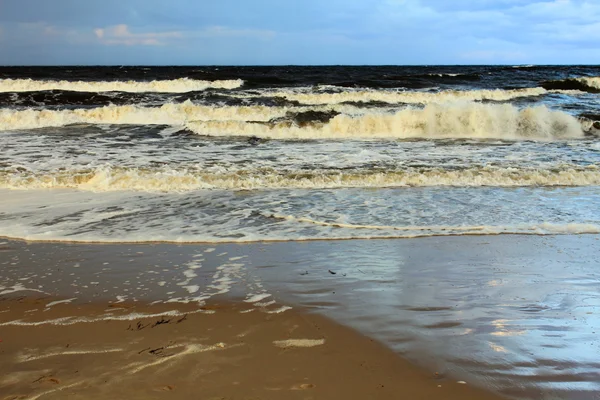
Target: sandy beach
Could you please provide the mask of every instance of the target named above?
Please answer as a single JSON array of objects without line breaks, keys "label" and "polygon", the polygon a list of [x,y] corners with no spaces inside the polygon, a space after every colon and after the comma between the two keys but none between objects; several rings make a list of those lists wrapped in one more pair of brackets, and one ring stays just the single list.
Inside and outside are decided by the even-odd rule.
[{"label": "sandy beach", "polygon": [[[213,304],[202,307],[181,307],[177,309],[137,304],[103,304],[98,302],[84,305],[62,304],[49,305],[51,299],[13,298],[0,302],[1,342],[0,384],[2,399],[74,398],[97,399],[117,398],[232,399],[380,399],[405,398],[491,399],[495,396],[436,374],[416,368],[379,343],[321,317],[293,311],[273,315],[254,310],[248,304]],[[28,323],[6,325],[7,320],[25,317]],[[76,318],[67,322],[65,316]]]},{"label": "sandy beach", "polygon": [[597,278],[596,263],[600,242],[596,235],[544,237],[507,235],[492,237],[444,237],[407,240],[337,241],[202,245],[145,244],[97,245],[0,241],[0,394],[2,399],[73,398],[201,398],[205,399],[312,398],[318,399],[389,398],[494,398],[497,394],[518,398],[550,397],[592,399],[597,395],[597,316],[595,308],[600,299],[593,288]]}]

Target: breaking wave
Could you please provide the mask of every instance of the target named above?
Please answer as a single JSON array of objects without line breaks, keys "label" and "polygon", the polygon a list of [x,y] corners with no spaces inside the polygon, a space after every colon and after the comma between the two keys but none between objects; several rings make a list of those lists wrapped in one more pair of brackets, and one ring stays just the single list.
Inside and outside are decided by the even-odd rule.
[{"label": "breaking wave", "polygon": [[296,188],[313,189],[363,187],[416,187],[439,186],[475,187],[486,186],[509,187],[540,186],[577,186],[600,185],[600,169],[596,167],[579,167],[566,165],[559,168],[547,169],[525,169],[480,167],[452,170],[446,170],[441,168],[415,169],[382,172],[378,171],[299,171],[281,172],[270,169],[264,169],[231,173],[205,173],[200,170],[161,168],[135,168],[101,167],[89,170],[58,171],[44,174],[35,174],[26,172],[14,173],[0,173],[0,188],[13,189],[39,189],[72,188],[89,191],[112,191],[129,190],[149,192],[183,192],[202,189],[221,189],[238,190]]},{"label": "breaking wave", "polygon": [[568,79],[551,81],[543,82],[542,85],[545,88],[551,90],[577,90],[592,93],[600,93],[600,77],[584,77],[580,78],[572,78]]},{"label": "breaking wave", "polygon": [[179,104],[166,104],[158,108],[131,106],[109,106],[91,109],[61,110],[57,111],[47,110],[0,110],[0,130],[13,130],[63,126],[82,123],[95,124],[169,125],[186,127],[197,134],[211,136],[253,136],[278,139],[391,139],[414,138],[467,138],[515,140],[534,139],[545,140],[579,138],[584,136],[583,126],[576,118],[563,112],[550,110],[544,106],[521,109],[508,104],[484,104],[474,103],[430,104],[422,108],[407,108],[394,112],[363,110],[361,115],[356,108],[349,106],[339,106],[326,112],[319,108],[298,108],[255,106],[232,106],[218,107],[197,105],[188,102]]},{"label": "breaking wave", "polygon": [[585,83],[590,87],[592,87],[600,90],[600,77],[587,77],[585,78],[579,78],[579,80],[584,82]]},{"label": "breaking wave", "polygon": [[184,125],[187,121],[204,120],[217,120],[268,121],[275,118],[284,117],[290,109],[283,107],[251,106],[206,106],[193,104],[190,100],[183,103],[169,103],[159,107],[143,107],[134,105],[118,106],[108,106],[89,109],[61,110],[0,110],[0,130],[14,130],[64,126],[68,125],[85,123],[96,124],[168,125]]},{"label": "breaking wave", "polygon": [[341,139],[346,138],[359,139],[450,138],[498,139],[507,140],[525,140],[529,139],[546,140],[580,138],[584,136],[582,125],[574,116],[558,111],[552,111],[543,106],[520,109],[508,104],[497,105],[489,104],[466,103],[445,105],[431,104],[422,109],[407,108],[394,113],[372,112],[355,116],[340,114],[323,123],[319,122],[300,126],[285,120],[263,123],[240,121],[201,121],[188,123],[186,127],[198,134],[213,136],[254,136],[276,139]]},{"label": "breaking wave", "polygon": [[[389,90],[347,90],[340,92],[299,92],[294,90],[269,92],[268,96],[279,97],[309,105],[328,104],[372,102],[418,104],[443,103],[461,101],[505,101],[517,98],[539,96],[547,94],[547,90],[543,88],[528,88],[524,89],[504,90],[499,89],[493,90],[451,90],[436,92],[403,91]],[[237,97],[250,97],[254,95],[240,93],[231,95]]]},{"label": "breaking wave", "polygon": [[185,78],[170,80],[156,80],[147,82],[139,81],[63,81],[20,79],[4,79],[0,80],[0,92],[27,92],[57,90],[85,92],[113,92],[113,91],[138,93],[143,92],[174,93],[182,93],[194,91],[202,91],[210,88],[219,89],[233,89],[241,87],[245,83],[241,80],[220,80],[214,81],[196,80]]}]

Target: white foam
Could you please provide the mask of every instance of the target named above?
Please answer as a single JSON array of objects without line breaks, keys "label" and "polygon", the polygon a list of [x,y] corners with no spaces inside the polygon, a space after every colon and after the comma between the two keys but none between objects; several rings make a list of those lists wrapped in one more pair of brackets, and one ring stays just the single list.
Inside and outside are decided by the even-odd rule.
[{"label": "white foam", "polygon": [[183,273],[186,278],[192,278],[197,277],[197,274],[191,269],[187,269],[189,270],[185,270]]},{"label": "white foam", "polygon": [[116,304],[121,303],[126,301],[128,297],[126,296],[121,295],[117,295],[116,297],[117,301],[112,304]]},{"label": "white foam", "polygon": [[[395,239],[440,236],[516,234],[521,235],[541,235],[600,234],[600,225],[593,223],[544,223],[501,225],[430,225],[404,227],[400,226],[368,225],[332,223],[300,217],[291,217],[285,218],[290,221],[335,228],[341,228],[338,232],[329,230],[316,232],[312,235],[301,235],[296,232],[297,226],[290,233],[282,230],[271,235],[260,233],[249,233],[242,237],[223,237],[209,233],[205,234],[184,236],[171,236],[160,234],[160,238],[150,235],[133,237],[109,236],[100,235],[87,237],[76,237],[69,235],[61,235],[6,233],[0,232],[1,235],[8,238],[32,241],[51,241],[81,243],[119,243],[123,242],[138,243],[250,243],[269,241],[313,241],[386,238]],[[223,277],[214,281],[212,285],[207,286],[207,290],[197,297],[180,299],[171,299],[167,302],[203,302],[217,295],[228,293],[235,281],[232,277]],[[184,282],[180,286],[188,285]],[[170,292],[166,294],[175,294]]]},{"label": "white foam", "polygon": [[279,314],[292,309],[292,307],[286,306],[282,306],[276,309],[267,311],[268,314]]},{"label": "white foam", "polygon": [[241,346],[242,344],[227,345],[224,343],[217,343],[213,345],[191,344],[171,346],[168,348],[185,347],[183,351],[167,357],[159,357],[151,362],[139,364],[127,372],[131,374],[137,373],[149,367],[151,367],[165,363],[172,363],[175,359],[194,354],[210,351],[221,350]]},{"label": "white foam", "polygon": [[[477,167],[452,170],[437,168],[379,172],[375,171],[357,172],[348,171],[336,172],[314,170],[310,172],[293,170],[288,172],[261,170],[236,173],[211,173],[186,169],[180,170],[172,170],[168,168],[150,169],[101,167],[89,172],[75,170],[57,171],[37,175],[21,176],[14,174],[0,173],[0,188],[25,190],[71,188],[95,192],[110,192],[126,190],[149,192],[184,192],[202,189],[223,189],[238,190],[261,189],[300,188],[314,189],[320,188],[369,187],[409,187],[448,186],[475,187],[482,186],[514,187],[525,186],[587,186],[600,184],[600,168],[594,165],[583,167],[562,164],[551,168]],[[107,213],[97,217],[105,220],[111,216]],[[128,212],[124,211],[112,213],[116,216]]]},{"label": "white foam", "polygon": [[268,307],[268,306],[276,304],[276,302],[275,300],[271,300],[271,301],[264,302],[260,302],[254,303],[255,306],[262,307]]},{"label": "white foam", "polygon": [[0,130],[17,130],[50,127],[58,127],[76,124],[123,124],[146,125],[166,125],[183,126],[189,121],[229,121],[233,120],[250,121],[267,121],[285,116],[290,109],[283,107],[249,106],[225,106],[221,107],[197,105],[189,101],[182,103],[168,103],[158,107],[143,107],[134,105],[116,106],[112,105],[89,109],[59,110],[16,110],[4,109],[0,110]]},{"label": "white foam", "polygon": [[451,73],[431,73],[426,75],[428,75],[428,76],[447,77],[453,77],[464,76],[468,76],[469,74]]},{"label": "white foam", "polygon": [[[394,90],[354,90],[348,89],[341,92],[330,93],[326,92],[300,92],[296,89],[269,92],[268,95],[274,97],[281,97],[291,101],[297,101],[303,104],[336,104],[348,102],[375,102],[417,104],[443,103],[461,101],[481,101],[485,100],[504,101],[523,97],[540,96],[549,93],[545,88],[531,88],[508,90],[466,90],[462,91],[454,90],[435,92],[404,91]],[[236,97],[250,97],[252,95],[242,94],[231,94]]]},{"label": "white foam", "polygon": [[[199,269],[202,267],[201,261],[204,261],[202,260],[195,260],[185,265],[189,268],[187,269],[192,271],[194,270]],[[203,256],[200,254],[196,254],[198,255],[194,255],[195,258],[199,256]]]},{"label": "white foam", "polygon": [[255,303],[265,299],[272,296],[268,293],[261,293],[259,294],[249,294],[247,299],[244,300],[244,302],[251,303]]},{"label": "white foam", "polygon": [[576,79],[579,81],[590,87],[597,89],[600,89],[600,77],[584,77]]},{"label": "white foam", "polygon": [[372,111],[364,115],[354,116],[343,114],[337,115],[326,123],[315,123],[304,126],[299,126],[285,122],[264,124],[239,121],[201,121],[188,123],[187,127],[198,134],[212,136],[256,136],[275,139],[352,139],[459,138],[517,140],[531,139],[544,140],[579,138],[585,136],[582,127],[576,118],[563,112],[550,110],[544,106],[520,109],[509,104],[450,103],[452,104],[429,104],[424,109],[414,108],[407,108],[394,113]]},{"label": "white foam", "polygon": [[70,384],[62,385],[59,386],[54,389],[52,389],[33,395],[28,396],[27,399],[30,400],[36,400],[49,394],[57,392],[61,392],[65,390],[69,389],[73,387],[78,386],[84,383],[84,381],[79,381]]},{"label": "white foam", "polygon": [[81,355],[96,354],[104,354],[109,353],[120,352],[124,350],[120,348],[107,348],[109,349],[87,350],[76,350],[72,349],[53,352],[41,354],[22,354],[17,357],[18,362],[27,362],[47,358],[59,356]]},{"label": "white foam", "polygon": [[46,294],[45,293],[44,291],[38,289],[28,288],[24,286],[21,284],[17,284],[10,287],[0,287],[0,295],[10,294],[22,291],[30,291],[42,293]]},{"label": "white foam", "polygon": [[202,91],[210,88],[225,89],[233,89],[241,87],[245,83],[241,80],[220,80],[214,81],[196,80],[185,78],[170,80],[138,81],[64,81],[21,79],[0,79],[0,92],[19,92],[57,90],[88,92],[109,92],[113,91],[128,92],[149,92],[172,93],[182,93],[194,91]]},{"label": "white foam", "polygon": [[46,305],[46,309],[48,309],[55,305],[61,304],[65,304],[70,303],[78,298],[71,298],[69,299],[53,301],[49,303]]},{"label": "white foam", "polygon": [[101,321],[127,321],[169,316],[174,317],[181,316],[186,314],[205,313],[207,312],[203,310],[189,311],[184,313],[174,310],[151,314],[137,313],[132,313],[124,315],[105,315],[97,317],[79,317],[71,316],[47,320],[37,321],[28,321],[18,320],[8,321],[0,323],[0,326],[36,326],[49,325],[66,326],[81,323],[91,323]]},{"label": "white foam", "polygon": [[424,108],[405,108],[396,112],[365,110],[359,113],[354,108],[340,107],[340,111],[348,111],[334,117],[326,123],[314,122],[300,126],[288,120],[277,120],[291,112],[302,112],[308,109],[292,109],[284,107],[247,106],[239,107],[217,107],[196,105],[189,102],[178,104],[166,104],[157,108],[150,108],[134,106],[109,106],[91,109],[61,110],[0,110],[0,130],[13,130],[63,126],[82,123],[101,124],[170,125],[185,127],[201,135],[216,136],[254,136],[279,139],[382,139],[423,138],[492,138],[510,140],[536,139],[547,140],[583,137],[583,127],[575,117],[559,111],[552,111],[543,106],[521,109],[508,104],[484,104],[465,102],[437,104],[429,104]]},{"label": "white foam", "polygon": [[[242,277],[244,272],[243,269],[244,264],[239,264],[227,263],[217,267],[210,284],[206,285],[204,290],[194,297],[172,298],[167,301],[168,302],[186,303],[195,302],[202,304],[208,300],[216,296],[228,293],[231,289]],[[200,285],[189,285],[190,281],[192,277],[189,277],[184,281],[177,284],[181,286],[191,294],[197,293],[200,289]],[[193,270],[186,270],[193,272]]]},{"label": "white foam", "polygon": [[288,339],[286,340],[274,341],[273,344],[278,347],[285,348],[295,347],[306,348],[319,346],[324,345],[326,339]]},{"label": "white foam", "polygon": [[184,287],[188,292],[188,293],[192,294],[198,292],[200,288],[198,285],[189,285]]},{"label": "white foam", "polygon": [[408,237],[428,236],[439,235],[459,235],[464,234],[491,235],[509,233],[546,235],[551,234],[593,234],[600,233],[600,226],[595,224],[576,223],[564,224],[543,223],[539,224],[517,224],[512,226],[468,225],[455,226],[445,225],[409,226],[373,225],[350,224],[348,223],[319,221],[310,218],[273,214],[272,217],[292,221],[329,227],[359,230],[403,231],[412,233]]}]

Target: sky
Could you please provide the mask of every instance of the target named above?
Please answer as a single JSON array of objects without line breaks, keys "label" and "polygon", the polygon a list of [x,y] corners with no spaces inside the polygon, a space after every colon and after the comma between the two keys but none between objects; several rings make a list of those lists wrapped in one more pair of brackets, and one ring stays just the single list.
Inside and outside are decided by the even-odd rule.
[{"label": "sky", "polygon": [[396,65],[453,64],[600,64],[600,0],[168,0],[0,0],[0,65],[264,65],[299,64],[303,65],[374,64]]}]

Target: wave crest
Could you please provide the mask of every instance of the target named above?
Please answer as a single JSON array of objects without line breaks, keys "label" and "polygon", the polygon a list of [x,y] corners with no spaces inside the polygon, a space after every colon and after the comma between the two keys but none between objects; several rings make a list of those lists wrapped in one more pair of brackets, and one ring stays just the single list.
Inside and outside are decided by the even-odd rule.
[{"label": "wave crest", "polygon": [[310,107],[225,106],[221,107],[203,106],[188,102],[179,104],[167,104],[157,108],[130,106],[109,106],[90,109],[62,110],[57,111],[47,110],[0,110],[0,130],[13,130],[63,126],[82,123],[95,124],[169,125],[186,127],[197,134],[209,136],[252,136],[277,139],[392,139],[415,138],[463,138],[517,140],[546,140],[580,138],[584,136],[584,126],[574,117],[563,112],[550,110],[544,106],[520,109],[509,104],[454,103],[448,104],[430,104],[422,108],[404,108],[394,113],[381,110],[362,110],[349,106],[339,105],[334,108]]},{"label": "wave crest", "polygon": [[583,186],[600,184],[600,170],[596,167],[583,168],[568,165],[554,169],[524,169],[479,167],[457,170],[447,170],[435,168],[380,172],[374,171],[344,171],[340,172],[322,171],[299,171],[281,172],[265,169],[232,173],[207,173],[187,169],[177,170],[166,168],[153,169],[102,167],[91,170],[76,170],[43,174],[17,173],[0,173],[0,188],[21,189],[73,188],[90,191],[109,191],[130,190],[150,192],[183,192],[202,189],[220,189],[239,190],[262,189],[303,188],[313,189],[363,187],[412,187],[445,186],[475,187],[486,186],[513,187],[536,186]]},{"label": "wave crest", "polygon": [[15,130],[65,126],[73,124],[89,123],[94,124],[122,124],[145,125],[184,125],[187,121],[204,120],[221,120],[268,121],[275,118],[284,117],[290,109],[283,107],[251,106],[225,106],[221,107],[197,105],[189,101],[182,103],[169,103],[156,108],[131,105],[123,106],[108,106],[89,109],[61,110],[0,110],[0,130]]},{"label": "wave crest", "polygon": [[[540,96],[549,93],[545,88],[527,88],[525,89],[501,90],[449,90],[437,92],[429,92],[382,90],[347,90],[332,93],[324,92],[312,92],[306,93],[294,91],[283,91],[269,92],[268,95],[272,97],[279,97],[309,105],[351,103],[379,102],[393,104],[399,103],[414,104],[420,104],[443,103],[461,101],[505,101],[517,98]],[[235,97],[250,97],[254,95],[241,94],[231,94]]]},{"label": "wave crest", "polygon": [[542,85],[545,89],[552,90],[574,90],[592,93],[600,93],[600,77],[582,77],[580,78],[572,78],[561,80],[543,82]]},{"label": "wave crest", "polygon": [[172,93],[181,93],[206,90],[210,88],[219,89],[233,89],[241,87],[244,83],[242,80],[219,80],[215,81],[195,80],[187,78],[182,78],[171,80],[156,80],[147,82],[139,81],[64,81],[20,79],[4,79],[0,80],[0,92],[30,92],[56,90],[86,92],[132,92],[136,93],[145,92]]}]

